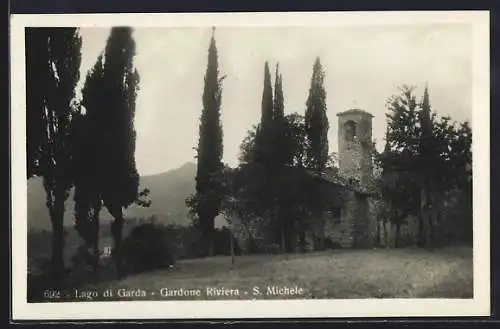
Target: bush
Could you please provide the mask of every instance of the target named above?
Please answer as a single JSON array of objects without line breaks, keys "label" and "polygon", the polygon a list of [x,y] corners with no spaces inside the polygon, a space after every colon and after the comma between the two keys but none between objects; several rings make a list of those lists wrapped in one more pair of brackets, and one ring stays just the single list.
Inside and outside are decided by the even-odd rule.
[{"label": "bush", "polygon": [[156,225],[151,223],[147,223],[136,227],[130,233],[124,240],[123,245],[123,254],[126,268],[129,273],[138,273],[168,267],[174,264],[174,260],[167,240],[167,231],[164,226]]},{"label": "bush", "polygon": [[34,257],[28,259],[28,274],[37,275],[45,274],[50,272],[51,266],[50,260],[48,258],[40,257]]},{"label": "bush", "polygon": [[325,250],[334,249],[340,249],[342,248],[340,244],[337,242],[333,241],[329,238],[328,237],[324,239],[324,248]]},{"label": "bush", "polygon": [[203,246],[201,243],[201,234],[200,230],[196,227],[192,225],[186,227],[170,224],[166,226],[165,225],[165,229],[168,240],[171,253],[175,256],[175,259],[182,259],[197,258],[202,256],[203,252]]}]

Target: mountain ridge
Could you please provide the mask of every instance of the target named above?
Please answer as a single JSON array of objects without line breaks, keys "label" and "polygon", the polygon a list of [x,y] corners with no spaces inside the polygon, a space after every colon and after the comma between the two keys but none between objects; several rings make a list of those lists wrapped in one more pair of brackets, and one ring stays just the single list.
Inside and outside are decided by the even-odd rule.
[{"label": "mountain ridge", "polygon": [[[152,206],[145,208],[140,207],[134,204],[127,208],[124,213],[125,217],[132,218],[148,218],[154,215],[159,222],[186,226],[190,224],[191,220],[188,215],[188,209],[185,203],[185,199],[191,194],[195,192],[195,186],[196,164],[193,162],[187,162],[178,168],[155,174],[140,176],[140,189],[147,188],[151,191],[149,197]],[[28,229],[38,231],[42,230],[51,231],[50,219],[46,205],[46,198],[41,178],[37,177],[28,180],[27,185],[27,211]],[[74,211],[73,188],[66,202],[65,208],[64,225],[67,227],[72,227],[74,220]],[[106,221],[111,221],[112,217],[105,208],[101,212],[101,220]],[[220,217],[216,220],[220,224]]]}]

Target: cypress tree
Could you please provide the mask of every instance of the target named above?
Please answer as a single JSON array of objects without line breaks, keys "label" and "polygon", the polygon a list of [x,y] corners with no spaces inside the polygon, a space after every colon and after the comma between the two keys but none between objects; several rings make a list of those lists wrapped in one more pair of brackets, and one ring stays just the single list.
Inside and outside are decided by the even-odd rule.
[{"label": "cypress tree", "polygon": [[328,134],[329,124],[326,109],[326,92],[324,88],[324,81],[325,75],[319,57],[317,57],[314,64],[309,94],[306,104],[307,107],[305,115],[308,144],[308,160],[310,168],[321,173],[325,168],[328,160],[328,152],[329,148],[328,141]]},{"label": "cypress tree", "polygon": [[431,115],[431,109],[428,88],[426,84],[420,111],[418,111],[421,130],[419,145],[419,159],[421,163],[420,168],[420,199],[421,203],[419,233],[418,237],[420,246],[430,246],[433,240],[432,215],[430,211],[434,193],[432,185],[434,172],[440,164],[436,155],[433,134],[433,125]]},{"label": "cypress tree", "polygon": [[123,274],[122,257],[122,230],[124,221],[123,210],[136,201],[139,197],[139,175],[136,168],[135,159],[135,152],[136,132],[134,127],[135,109],[135,101],[139,87],[139,75],[133,64],[133,59],[136,53],[135,48],[135,42],[132,35],[132,27],[116,27],[112,29],[105,48],[101,89],[102,97],[94,128],[96,132],[98,142],[96,146],[99,163],[99,173],[100,191],[103,203],[114,218],[110,228],[114,242],[113,256],[115,260],[118,277]]},{"label": "cypress tree", "polygon": [[275,81],[274,98],[273,115],[273,119],[275,122],[279,122],[283,121],[284,117],[284,99],[282,81],[282,76],[279,70],[279,62],[276,66],[275,75]]},{"label": "cypress tree", "polygon": [[264,85],[262,97],[261,112],[261,129],[265,130],[272,125],[274,115],[273,112],[273,94],[271,80],[271,76],[269,66],[269,64],[266,60],[264,67]]},{"label": "cypress tree", "polygon": [[287,147],[286,124],[284,113],[284,98],[282,86],[282,77],[279,70],[279,64],[277,64],[275,71],[275,82],[273,108],[273,123],[272,140],[271,140],[273,152],[271,155],[273,163],[273,166],[271,174],[275,192],[277,205],[277,216],[276,220],[279,227],[279,239],[283,252],[291,250],[289,241],[290,233],[290,228],[288,224],[293,223],[288,217],[287,210],[290,206],[286,197],[287,193],[286,189],[289,184],[287,184],[290,177],[288,176],[286,171],[287,161],[290,157]]},{"label": "cypress tree", "polygon": [[76,144],[74,160],[75,176],[75,191],[74,195],[75,207],[75,228],[87,245],[88,248],[93,250],[94,262],[95,270],[97,271],[99,252],[99,217],[102,206],[102,197],[100,191],[100,181],[99,164],[101,160],[96,156],[99,151],[99,141],[100,133],[94,127],[99,127],[99,119],[102,111],[106,111],[102,107],[105,101],[105,96],[101,91],[103,87],[103,56],[100,54],[94,66],[87,75],[84,86],[82,90],[82,104],[84,110],[77,114],[73,120],[73,132],[75,136],[74,140]]},{"label": "cypress tree", "polygon": [[216,29],[213,29],[208,52],[208,58],[203,95],[202,97],[203,105],[199,129],[199,137],[197,153],[196,196],[197,204],[194,206],[199,220],[199,225],[202,231],[205,250],[211,257],[214,253],[214,236],[215,232],[214,221],[220,210],[221,197],[221,177],[223,166],[222,162],[223,148],[223,134],[220,119],[222,88],[222,82],[224,77],[219,77],[218,56],[214,33]]},{"label": "cypress tree", "polygon": [[286,165],[288,160],[291,157],[287,154],[286,143],[286,122],[284,112],[284,98],[282,82],[282,76],[279,70],[279,65],[277,63],[275,73],[275,83],[274,94],[273,115],[273,145],[274,151],[273,153],[274,161],[277,167],[282,167]]},{"label": "cypress tree", "polygon": [[65,203],[72,185],[70,126],[76,85],[79,79],[79,71],[81,60],[81,46],[82,42],[77,28],[31,28],[26,30],[27,70],[26,74],[27,86],[27,125],[28,177],[35,174],[42,177],[52,226],[52,266],[54,282],[58,284],[64,270],[63,250],[64,246],[64,222]]}]

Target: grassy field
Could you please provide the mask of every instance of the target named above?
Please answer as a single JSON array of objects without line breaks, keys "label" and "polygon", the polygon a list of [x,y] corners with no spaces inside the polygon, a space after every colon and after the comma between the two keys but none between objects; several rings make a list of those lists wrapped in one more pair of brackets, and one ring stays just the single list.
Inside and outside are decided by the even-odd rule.
[{"label": "grassy field", "polygon": [[[77,300],[170,300],[193,299],[304,298],[473,298],[472,248],[462,247],[445,249],[432,252],[416,249],[334,250],[314,253],[285,255],[252,255],[237,257],[233,266],[230,257],[216,257],[181,261],[173,268],[131,276],[119,281],[103,282],[95,286],[80,289],[65,296],[74,300],[75,294],[80,296]],[[194,290],[199,289],[201,296],[162,296],[161,288],[176,289],[181,288]],[[277,290],[267,295],[267,287],[296,287],[295,294],[278,295]],[[113,292],[113,296],[103,297],[103,292],[107,289]],[[230,296],[219,296],[223,291],[230,292]],[[119,289],[126,296],[117,297]],[[262,294],[254,294],[256,286]],[[129,296],[133,290],[137,294],[133,297]]]}]

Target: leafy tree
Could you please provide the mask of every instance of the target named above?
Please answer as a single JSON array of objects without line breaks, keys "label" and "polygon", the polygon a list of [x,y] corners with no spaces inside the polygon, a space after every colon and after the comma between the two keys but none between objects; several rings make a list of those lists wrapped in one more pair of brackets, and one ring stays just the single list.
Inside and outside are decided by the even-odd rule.
[{"label": "leafy tree", "polygon": [[305,116],[306,124],[306,129],[308,141],[308,148],[307,150],[309,166],[317,172],[323,172],[328,161],[328,134],[329,124],[326,110],[326,92],[324,88],[324,82],[325,74],[319,56],[314,63],[309,94],[306,104],[307,107]]},{"label": "leafy tree", "polygon": [[[451,193],[458,191],[467,194],[471,187],[468,183],[471,176],[470,167],[472,160],[471,148],[472,138],[472,132],[467,121],[458,125],[448,117],[438,117],[436,112],[432,113],[428,89],[426,85],[420,113],[420,122],[422,129],[422,134],[420,146],[421,165],[421,202],[422,206],[421,213],[423,224],[428,227],[424,230],[426,234],[422,238],[421,244],[430,247],[435,247],[441,239],[439,229],[442,213],[446,210],[444,206],[449,200]],[[469,226],[471,232],[472,225],[462,225],[465,227]],[[469,216],[470,222],[473,216]],[[471,199],[467,204],[472,203]]]},{"label": "leafy tree", "polygon": [[286,156],[284,161],[286,165],[300,168],[304,168],[306,165],[307,138],[306,131],[305,117],[297,113],[291,113],[284,118],[285,124],[283,152]]},{"label": "leafy tree", "polygon": [[409,215],[417,215],[419,219],[419,228],[418,237],[419,245],[431,247],[438,238],[436,230],[443,202],[451,190],[460,189],[467,185],[467,180],[459,177],[470,177],[468,170],[471,162],[471,131],[467,122],[462,123],[458,129],[448,116],[439,118],[437,112],[432,113],[427,86],[425,90],[422,102],[418,103],[413,93],[414,87],[402,86],[400,95],[391,97],[388,102],[389,113],[387,117],[388,128],[385,149],[379,158],[383,171],[382,179],[383,193],[390,206],[391,218],[398,228]]},{"label": "leafy tree", "polygon": [[[274,242],[279,241],[284,251],[292,251],[294,246],[292,240],[294,233],[294,224],[301,221],[307,213],[307,209],[311,208],[314,198],[310,197],[315,190],[312,178],[308,173],[304,165],[306,150],[306,138],[304,117],[296,113],[292,113],[283,118],[284,125],[282,150],[286,158],[279,170],[272,171],[273,177],[265,176],[269,172],[261,162],[257,161],[255,155],[257,148],[257,126],[249,131],[247,136],[241,144],[240,165],[232,174],[232,187],[229,194],[233,199],[232,208],[233,214],[237,208],[239,212],[238,218],[243,221],[249,221],[257,217],[266,217],[270,219],[271,226],[274,230]],[[309,193],[304,193],[305,189]]]},{"label": "leafy tree", "polygon": [[27,66],[26,76],[27,86],[27,139],[28,177],[35,175],[43,177],[43,183],[47,198],[47,206],[49,211],[52,227],[52,269],[55,282],[59,282],[64,270],[63,250],[64,246],[63,223],[65,208],[65,203],[72,185],[70,126],[76,85],[79,79],[79,71],[81,60],[81,38],[77,28],[31,28],[26,30],[27,52],[26,56]]},{"label": "leafy tree", "polygon": [[214,219],[220,213],[221,194],[221,190],[219,177],[223,168],[222,160],[223,150],[223,133],[220,118],[222,90],[222,84],[224,77],[219,76],[218,56],[215,38],[213,32],[211,39],[208,52],[208,60],[205,78],[205,83],[203,95],[203,108],[200,121],[197,155],[196,194],[186,200],[187,204],[196,215],[198,219],[198,223],[203,235],[203,240],[206,251],[210,256],[214,254]]},{"label": "leafy tree", "polygon": [[420,205],[418,168],[416,164],[418,157],[418,148],[420,137],[420,130],[418,126],[417,108],[418,104],[414,95],[414,88],[405,85],[400,88],[401,94],[390,98],[387,103],[388,107],[386,141],[384,152],[377,158],[382,169],[381,184],[382,195],[388,204],[388,212],[389,218],[396,228],[396,246],[400,246],[400,229],[410,215],[418,215]]}]

